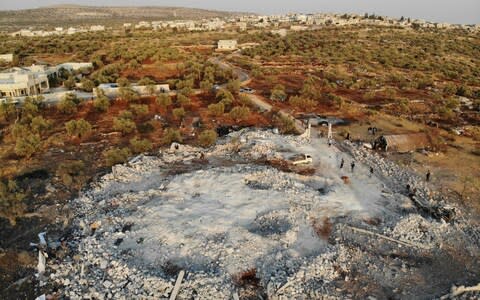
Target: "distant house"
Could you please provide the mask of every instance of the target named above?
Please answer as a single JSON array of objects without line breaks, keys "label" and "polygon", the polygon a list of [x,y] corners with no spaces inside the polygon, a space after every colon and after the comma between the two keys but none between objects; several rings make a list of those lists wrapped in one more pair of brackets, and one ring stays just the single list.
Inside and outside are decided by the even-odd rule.
[{"label": "distant house", "polygon": [[237,48],[237,40],[219,40],[218,42],[217,49],[223,51],[229,51],[236,50]]},{"label": "distant house", "polygon": [[431,145],[431,140],[426,133],[413,133],[411,134],[385,135],[381,136],[375,140],[373,145],[374,149],[378,149],[388,151],[403,153],[414,151],[421,149],[428,149]]},{"label": "distant house", "polygon": [[297,25],[292,25],[290,28],[290,30],[295,31],[304,31],[308,29],[308,27],[307,26]]},{"label": "distant house", "polygon": [[3,54],[1,55],[0,56],[0,61],[8,62],[12,62],[13,60],[13,54]]},{"label": "distant house", "polygon": [[101,25],[93,25],[90,27],[90,31],[103,31],[105,30],[105,26]]},{"label": "distant house", "polygon": [[284,29],[272,30],[271,29],[271,33],[274,35],[279,35],[281,37],[286,37],[287,33],[287,30],[283,28]]},{"label": "distant house", "polygon": [[238,27],[239,31],[246,31],[247,29],[247,23],[245,22],[237,22],[237,24],[236,24]]},{"label": "distant house", "polygon": [[[115,83],[106,83],[98,85],[98,90],[102,91],[104,95],[110,98],[117,98],[120,94],[120,87]],[[132,84],[131,89],[141,96],[146,96],[150,95],[150,89],[148,86],[144,86]],[[160,93],[169,93],[170,89],[168,84],[158,84],[153,86],[153,92],[157,94]],[[94,91],[94,96],[98,98],[98,92],[96,88]]]}]

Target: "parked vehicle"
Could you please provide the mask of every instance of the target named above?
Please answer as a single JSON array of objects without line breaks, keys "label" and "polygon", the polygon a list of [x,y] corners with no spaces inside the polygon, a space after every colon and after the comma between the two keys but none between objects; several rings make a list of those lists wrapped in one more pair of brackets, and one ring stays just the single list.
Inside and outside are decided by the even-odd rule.
[{"label": "parked vehicle", "polygon": [[242,87],[244,88],[240,88],[240,92],[242,93],[246,93],[251,94],[255,92],[255,90],[248,87]]},{"label": "parked vehicle", "polygon": [[294,157],[292,160],[293,165],[308,164],[309,164],[313,163],[313,159],[311,155],[307,154],[303,154],[297,157]]}]

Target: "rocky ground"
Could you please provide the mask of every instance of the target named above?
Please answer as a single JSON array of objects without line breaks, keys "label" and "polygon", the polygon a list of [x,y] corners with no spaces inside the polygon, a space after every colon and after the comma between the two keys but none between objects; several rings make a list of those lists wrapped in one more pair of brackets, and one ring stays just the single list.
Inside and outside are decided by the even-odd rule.
[{"label": "rocky ground", "polygon": [[[61,242],[47,236],[49,256],[45,273],[40,276],[43,283],[58,287],[57,294],[73,299],[158,299],[170,297],[180,270],[186,271],[176,299],[244,299],[261,297],[265,299],[374,298],[432,299],[448,294],[452,285],[476,285],[480,280],[480,244],[478,223],[459,208],[447,207],[449,200],[434,192],[416,175],[361,147],[347,142],[329,147],[324,139],[276,135],[270,131],[242,130],[222,138],[215,146],[208,150],[179,145],[152,157],[138,156],[126,164],[117,166],[71,204],[76,214],[71,230]],[[264,161],[279,160],[283,161],[298,153],[312,154],[314,173],[305,175],[280,170]],[[479,297],[477,292],[465,292],[462,297]],[[345,160],[345,168],[339,168],[341,158]],[[353,160],[356,164],[352,172],[350,164]]]}]

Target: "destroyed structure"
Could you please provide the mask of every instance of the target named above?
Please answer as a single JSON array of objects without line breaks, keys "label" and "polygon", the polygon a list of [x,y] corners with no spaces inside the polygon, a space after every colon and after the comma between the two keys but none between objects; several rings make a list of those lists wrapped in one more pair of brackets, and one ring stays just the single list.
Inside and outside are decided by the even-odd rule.
[{"label": "destroyed structure", "polygon": [[[73,299],[163,299],[240,299],[245,298],[282,299],[357,298],[368,299],[438,297],[448,293],[454,282],[464,282],[473,285],[478,281],[480,238],[478,231],[459,210],[455,219],[442,213],[448,210],[441,195],[428,189],[422,179],[374,153],[346,141],[335,147],[329,147],[325,139],[277,135],[269,131],[244,130],[228,134],[209,150],[176,144],[154,156],[137,156],[124,165],[118,165],[90,189],[85,191],[72,204],[76,217],[67,243],[62,246],[54,241],[48,241],[66,254],[62,259],[48,259],[44,275],[51,284],[59,285],[64,296]],[[313,159],[310,165],[287,167],[285,163],[291,155],[309,153]],[[340,160],[357,163],[354,175],[348,168],[338,169]],[[470,288],[451,290],[473,295]],[[370,166],[375,166],[374,177],[369,172]]]}]

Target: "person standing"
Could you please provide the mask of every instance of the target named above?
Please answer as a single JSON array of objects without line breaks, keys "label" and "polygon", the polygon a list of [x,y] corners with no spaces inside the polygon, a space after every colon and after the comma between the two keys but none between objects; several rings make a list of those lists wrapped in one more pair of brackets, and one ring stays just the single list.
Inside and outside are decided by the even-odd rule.
[{"label": "person standing", "polygon": [[426,181],[429,182],[430,181],[431,173],[429,169],[426,175]]},{"label": "person standing", "polygon": [[370,177],[372,177],[372,176],[374,172],[374,171],[373,167],[370,167]]},{"label": "person standing", "polygon": [[356,162],[352,161],[351,166],[351,172],[353,173],[355,167],[355,163]]}]

